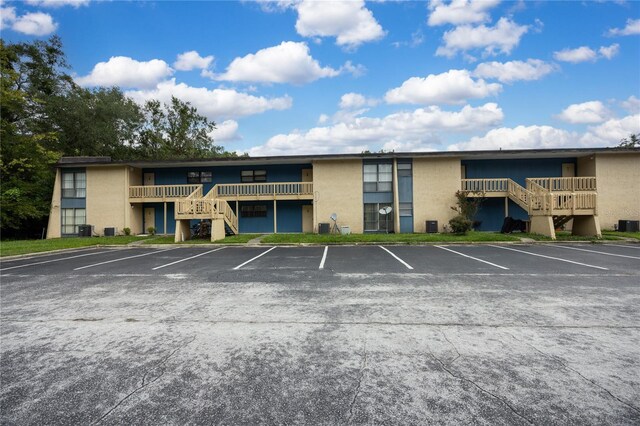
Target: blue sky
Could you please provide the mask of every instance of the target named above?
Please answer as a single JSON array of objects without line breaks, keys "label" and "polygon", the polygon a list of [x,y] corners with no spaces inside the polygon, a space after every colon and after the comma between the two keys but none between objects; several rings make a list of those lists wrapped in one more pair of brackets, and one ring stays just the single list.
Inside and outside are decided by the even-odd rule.
[{"label": "blue sky", "polygon": [[8,41],[29,41],[57,34],[62,38],[75,81],[86,87],[117,85],[138,103],[154,97],[166,101],[173,95],[190,102],[219,126],[213,136],[225,149],[257,155],[317,154],[387,150],[412,151],[616,146],[621,138],[640,131],[640,2],[510,2],[469,0],[417,2],[383,1],[168,2],[123,2],[75,0],[32,0],[2,2],[2,37]]}]

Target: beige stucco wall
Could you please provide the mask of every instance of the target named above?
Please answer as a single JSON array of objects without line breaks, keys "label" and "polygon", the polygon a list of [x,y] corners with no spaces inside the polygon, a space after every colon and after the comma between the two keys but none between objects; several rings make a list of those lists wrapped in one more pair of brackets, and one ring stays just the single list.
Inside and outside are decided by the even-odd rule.
[{"label": "beige stucco wall", "polygon": [[448,221],[457,214],[450,207],[456,205],[455,192],[461,188],[461,167],[460,160],[448,158],[440,159],[427,159],[415,158],[413,162],[413,199],[414,221],[414,232],[422,233],[426,232],[425,221],[430,220],[438,220],[439,231],[443,232],[443,226],[448,225]]},{"label": "beige stucco wall", "polygon": [[636,154],[597,154],[595,160],[598,191],[598,213],[601,229],[612,229],[619,219],[640,220],[640,153]]},{"label": "beige stucco wall", "polygon": [[341,160],[339,161],[313,161],[314,200],[314,232],[318,232],[318,223],[331,223],[329,218],[332,213],[336,213],[338,217],[337,226],[350,226],[353,233],[363,233],[363,173],[361,160]]},{"label": "beige stucco wall", "polygon": [[588,155],[590,156],[581,157],[577,158],[577,167],[576,176],[580,177],[591,176],[589,177],[596,176],[596,164],[594,155]]},{"label": "beige stucco wall", "polygon": [[52,197],[46,237],[47,239],[54,238],[61,238],[61,212],[60,208],[61,202],[61,173],[60,169],[56,169],[56,174]]},{"label": "beige stucco wall", "polygon": [[120,234],[124,227],[129,227],[130,207],[127,195],[129,179],[127,166],[121,167],[90,167],[86,169],[87,186],[86,193],[86,217],[87,223],[94,226],[94,232],[99,235],[104,235],[104,227],[117,227]]}]

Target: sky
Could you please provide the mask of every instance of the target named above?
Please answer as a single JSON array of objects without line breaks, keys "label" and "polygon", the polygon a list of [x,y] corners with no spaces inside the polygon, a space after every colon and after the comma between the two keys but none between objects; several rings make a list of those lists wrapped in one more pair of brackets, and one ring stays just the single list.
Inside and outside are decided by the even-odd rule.
[{"label": "sky", "polygon": [[4,0],[0,5],[1,37],[8,42],[34,41],[58,34],[62,39],[74,80],[83,87],[117,86],[138,103],[153,98],[168,102],[172,95],[191,103],[216,124],[213,139],[227,150],[257,156],[375,152],[380,150],[397,152],[596,147],[614,146],[632,133],[640,133],[640,1],[564,1],[434,0],[426,2],[370,1],[149,1],[29,0],[22,2]]}]

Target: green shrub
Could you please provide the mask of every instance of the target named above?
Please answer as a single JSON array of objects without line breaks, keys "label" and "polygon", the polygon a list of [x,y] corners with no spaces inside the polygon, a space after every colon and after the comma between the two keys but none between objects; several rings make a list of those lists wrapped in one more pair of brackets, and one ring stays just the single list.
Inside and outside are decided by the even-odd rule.
[{"label": "green shrub", "polygon": [[472,225],[472,221],[466,218],[462,215],[457,215],[449,221],[449,225],[451,229],[454,234],[462,235],[466,235],[467,231],[471,230]]},{"label": "green shrub", "polygon": [[147,228],[147,231],[149,235],[155,235],[156,233],[156,228],[152,226]]},{"label": "green shrub", "polygon": [[131,229],[127,227],[123,228],[124,235],[126,236],[130,236],[131,234]]}]

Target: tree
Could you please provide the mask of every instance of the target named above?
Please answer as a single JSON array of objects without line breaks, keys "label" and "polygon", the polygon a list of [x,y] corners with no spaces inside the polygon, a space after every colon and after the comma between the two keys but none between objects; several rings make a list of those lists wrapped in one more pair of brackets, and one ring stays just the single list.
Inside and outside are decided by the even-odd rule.
[{"label": "tree", "polygon": [[629,134],[631,135],[627,138],[623,138],[620,142],[619,147],[630,148],[636,148],[640,147],[640,134]]},{"label": "tree", "polygon": [[169,104],[162,104],[156,100],[147,101],[143,108],[145,120],[139,139],[138,152],[142,158],[151,159],[160,159],[177,158],[181,159],[194,158],[209,158],[223,156],[232,156],[236,155],[224,151],[223,147],[214,145],[214,141],[211,132],[216,128],[214,123],[198,113],[197,109],[188,102],[183,101],[173,96]]}]

